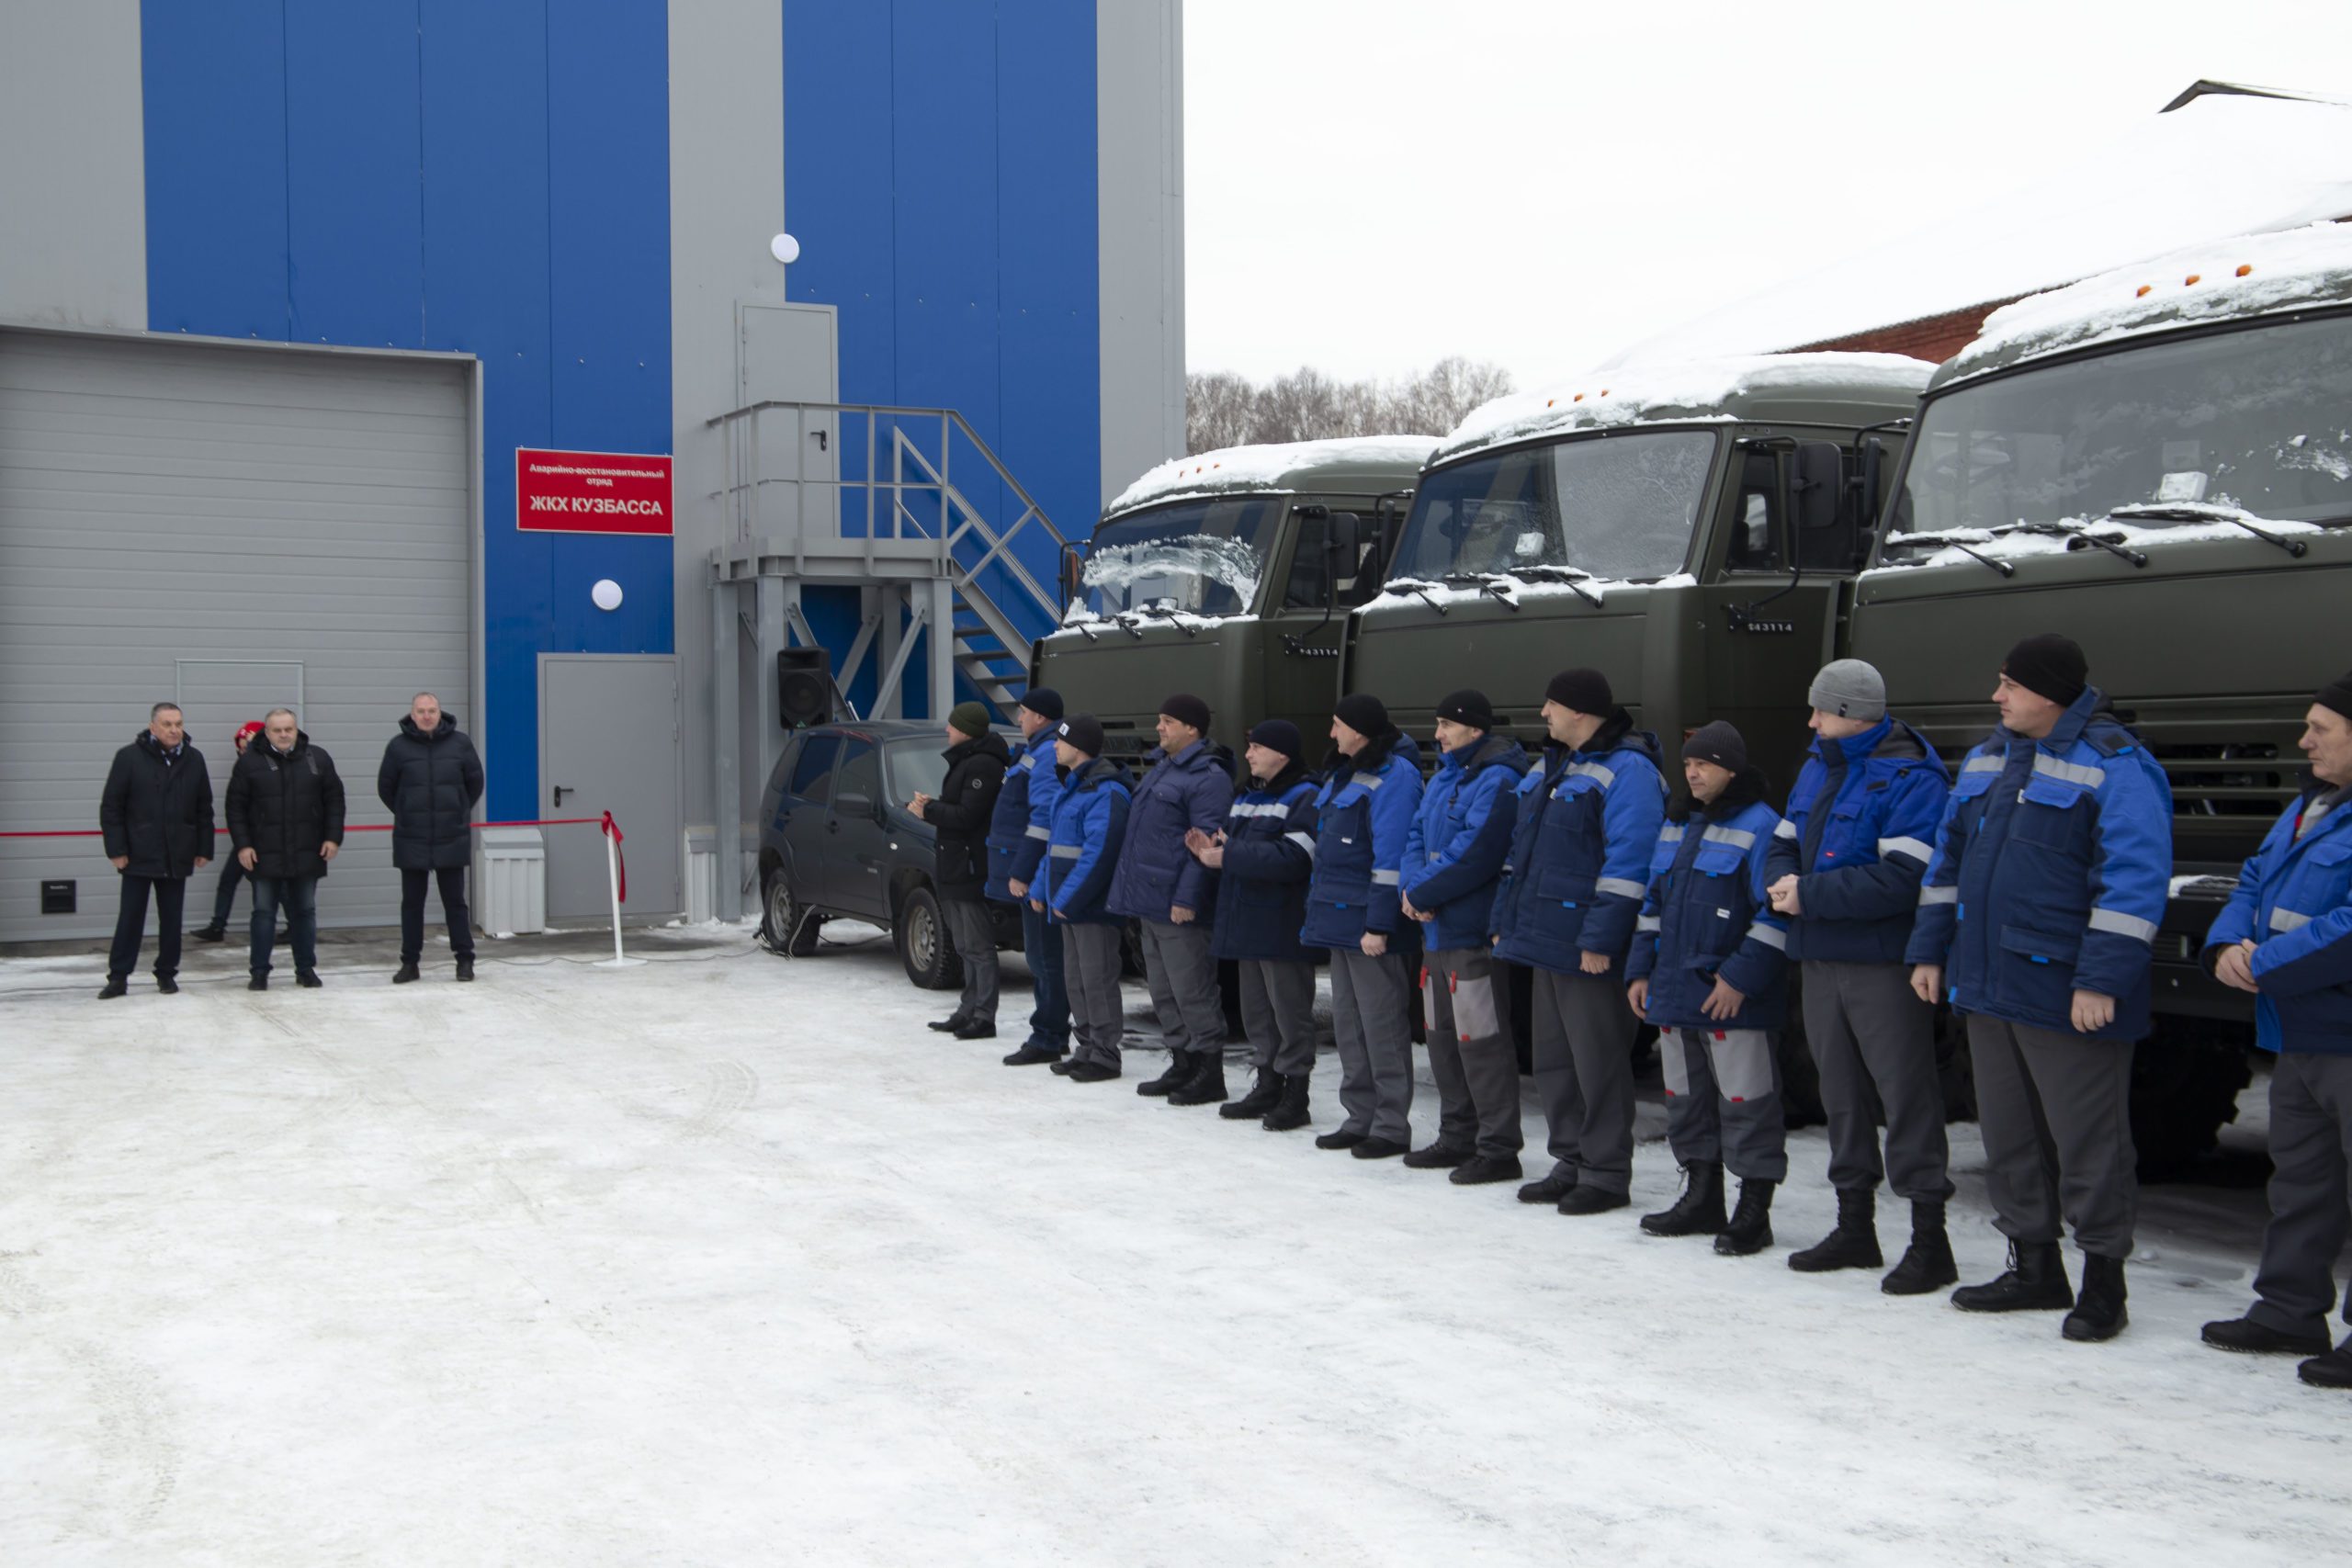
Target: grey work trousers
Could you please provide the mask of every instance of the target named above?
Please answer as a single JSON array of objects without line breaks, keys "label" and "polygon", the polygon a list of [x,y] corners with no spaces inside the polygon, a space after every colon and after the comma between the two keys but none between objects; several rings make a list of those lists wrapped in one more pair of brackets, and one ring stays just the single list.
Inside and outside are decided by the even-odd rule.
[{"label": "grey work trousers", "polygon": [[[2259,1299],[2248,1316],[2284,1333],[2326,1332],[2328,1313],[2337,1299],[2334,1272],[2352,1224],[2347,1206],[2347,1163],[2352,1161],[2352,1056],[2283,1054],[2275,1062],[2269,1091],[2269,1148],[2275,1165],[2267,1193],[2271,1212],[2254,1288]],[[2347,1322],[2352,1322],[2352,1296],[2346,1303]]]},{"label": "grey work trousers", "polygon": [[[1805,960],[1802,965],[1802,1002],[1808,1043],[1817,1067],[1830,1144],[1829,1179],[1838,1190],[1874,1191],[1883,1179],[1899,1198],[1940,1202],[1951,1197],[1943,1101],[1935,1055],[1934,1009],[1911,989],[1907,965]],[[1883,1107],[1886,1129],[1883,1162],[1875,1117]]]},{"label": "grey work trousers", "polygon": [[1120,926],[1073,921],[1061,926],[1071,1024],[1076,1044],[1071,1060],[1094,1062],[1113,1067],[1120,1066],[1125,1019],[1121,983]]},{"label": "grey work trousers", "polygon": [[1532,1071],[1547,1125],[1547,1151],[1555,1163],[1549,1174],[1574,1177],[1576,1183],[1619,1194],[1629,1192],[1636,1101],[1631,1054],[1638,1024],[1626,999],[1622,975],[1614,964],[1610,972],[1599,976],[1532,970]]},{"label": "grey work trousers", "polygon": [[1374,959],[1356,948],[1334,950],[1331,964],[1335,1034],[1341,1073],[1342,1130],[1404,1145],[1410,1141],[1409,1111],[1413,1092],[1409,1006],[1410,987],[1404,958],[1392,944],[1388,952]]},{"label": "grey work trousers", "polygon": [[1967,1021],[1989,1190],[1997,1228],[2017,1242],[2051,1243],[2063,1238],[2062,1214],[2085,1252],[2120,1260],[2132,1253],[2137,1198],[2136,1161],[2128,1112],[2133,1044],[1970,1015]]},{"label": "grey work trousers", "polygon": [[1237,961],[1241,1011],[1253,1068],[1287,1077],[1310,1076],[1316,1050],[1314,1022],[1315,965],[1309,962],[1244,960]]},{"label": "grey work trousers", "polygon": [[1165,1043],[1170,1051],[1223,1052],[1225,1023],[1216,962],[1211,953],[1210,927],[1197,921],[1182,924],[1144,919],[1140,923],[1147,981]]},{"label": "grey work trousers", "polygon": [[1682,1029],[1663,1031],[1659,1043],[1668,1102],[1669,1145],[1679,1163],[1720,1162],[1734,1178],[1780,1182],[1786,1179],[1787,1164],[1779,1075],[1770,1032],[1760,1030]]},{"label": "grey work trousers", "polygon": [[1428,1055],[1442,1105],[1437,1142],[1493,1157],[1515,1157],[1522,1146],[1520,1086],[1514,1048],[1509,1037],[1507,998],[1490,950],[1481,949],[1430,950],[1424,959],[1423,983]]},{"label": "grey work trousers", "polygon": [[994,1025],[998,1010],[1000,980],[997,946],[986,903],[980,898],[948,897],[941,905],[954,950],[962,965],[963,984],[957,1012],[967,1020]]}]

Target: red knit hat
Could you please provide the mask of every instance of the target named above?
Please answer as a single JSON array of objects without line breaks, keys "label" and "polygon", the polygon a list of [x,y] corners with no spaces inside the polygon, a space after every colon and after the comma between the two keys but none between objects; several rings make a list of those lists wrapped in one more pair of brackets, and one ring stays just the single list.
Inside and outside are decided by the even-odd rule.
[{"label": "red knit hat", "polygon": [[236,732],[235,739],[245,739],[264,732],[266,727],[261,721],[246,721]]}]

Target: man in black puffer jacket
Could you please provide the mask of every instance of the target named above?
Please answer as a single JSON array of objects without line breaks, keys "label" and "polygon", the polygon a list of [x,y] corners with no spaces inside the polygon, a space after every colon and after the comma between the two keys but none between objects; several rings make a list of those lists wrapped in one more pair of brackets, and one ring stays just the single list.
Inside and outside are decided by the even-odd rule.
[{"label": "man in black puffer jacket", "polygon": [[378,795],[393,815],[393,863],[401,873],[401,959],[394,984],[418,980],[424,934],[424,906],[428,881],[437,881],[458,980],[471,981],[475,954],[466,898],[466,874],[471,852],[471,811],[483,792],[483,771],[474,748],[431,693],[420,693],[388,746],[379,771]]},{"label": "man in black puffer jacket", "polygon": [[102,795],[101,821],[106,852],[121,877],[120,904],[101,1000],[122,996],[139,953],[151,893],[157,908],[158,948],[154,973],[159,991],[176,993],[175,976],[181,953],[183,906],[187,877],[210,860],[214,828],[211,790],[202,753],[186,740],[184,715],[175,703],[159,703],[153,705],[148,728],[116,754]]},{"label": "man in black puffer jacket", "polygon": [[916,794],[909,809],[933,826],[935,835],[935,876],[944,920],[964,972],[960,1003],[949,1018],[930,1027],[965,1040],[994,1038],[999,993],[998,963],[993,926],[983,897],[987,880],[987,836],[1011,758],[1006,742],[990,728],[989,711],[978,702],[964,702],[953,708],[947,725],[947,772],[937,797]]},{"label": "man in black puffer jacket", "polygon": [[315,945],[317,884],[338,852],[345,829],[345,793],[331,756],[311,743],[291,709],[275,708],[266,717],[263,737],[242,752],[233,767],[226,795],[226,814],[236,863],[253,882],[249,989],[266,990],[279,906],[286,908],[299,986],[318,988]]}]

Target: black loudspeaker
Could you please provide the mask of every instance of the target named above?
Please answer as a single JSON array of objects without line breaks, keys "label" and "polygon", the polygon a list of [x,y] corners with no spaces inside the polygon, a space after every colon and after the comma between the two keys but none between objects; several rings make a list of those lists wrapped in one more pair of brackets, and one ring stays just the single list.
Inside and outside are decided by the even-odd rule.
[{"label": "black loudspeaker", "polygon": [[777,652],[777,686],[780,725],[786,730],[830,720],[831,714],[831,651],[822,648],[792,648]]}]

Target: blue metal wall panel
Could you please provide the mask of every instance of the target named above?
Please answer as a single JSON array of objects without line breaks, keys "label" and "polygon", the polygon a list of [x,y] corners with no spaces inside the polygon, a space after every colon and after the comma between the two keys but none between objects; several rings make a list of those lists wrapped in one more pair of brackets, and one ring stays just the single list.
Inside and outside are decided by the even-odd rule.
[{"label": "blue metal wall panel", "polygon": [[284,22],[282,0],[146,0],[141,14],[150,329],[281,340],[289,333]]},{"label": "blue metal wall panel", "polygon": [[291,337],[298,342],[414,349],[424,346],[424,284],[418,16],[414,0],[351,6],[345,0],[285,0],[285,99]]},{"label": "blue metal wall panel", "polygon": [[[538,651],[666,652],[673,649],[673,547],[670,540],[518,533],[514,524],[513,451],[519,446],[666,452],[670,427],[666,6],[660,0],[570,0],[550,18],[546,0],[413,0],[361,7],[319,0],[145,0],[142,17],[152,328],[271,339],[462,350],[481,359],[487,714],[468,716],[484,741],[492,817],[532,816],[537,803],[536,658]],[[624,585],[623,609],[607,615],[590,605],[588,585],[607,575]]]}]

